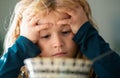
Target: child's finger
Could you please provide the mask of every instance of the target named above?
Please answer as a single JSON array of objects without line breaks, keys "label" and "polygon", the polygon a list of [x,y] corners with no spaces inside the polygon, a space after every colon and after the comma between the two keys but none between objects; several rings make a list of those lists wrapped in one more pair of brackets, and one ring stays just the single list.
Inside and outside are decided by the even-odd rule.
[{"label": "child's finger", "polygon": [[39,25],[35,26],[35,30],[39,32],[42,30],[46,29],[50,27],[50,24],[42,24],[44,25]]}]

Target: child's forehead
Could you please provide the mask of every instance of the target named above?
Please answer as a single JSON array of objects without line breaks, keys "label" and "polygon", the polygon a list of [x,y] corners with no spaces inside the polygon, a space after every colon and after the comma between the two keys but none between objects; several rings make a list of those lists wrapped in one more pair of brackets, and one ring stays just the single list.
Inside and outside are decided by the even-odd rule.
[{"label": "child's forehead", "polygon": [[44,15],[46,16],[42,15],[40,16],[44,16],[40,18],[40,22],[43,23],[45,22],[54,23],[54,24],[61,20],[67,19],[71,17],[66,13],[53,12],[49,12],[51,13]]}]

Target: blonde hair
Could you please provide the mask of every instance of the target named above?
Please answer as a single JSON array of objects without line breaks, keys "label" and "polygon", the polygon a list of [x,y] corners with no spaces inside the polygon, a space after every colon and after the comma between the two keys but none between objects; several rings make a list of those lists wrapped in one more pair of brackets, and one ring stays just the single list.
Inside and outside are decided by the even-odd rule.
[{"label": "blonde hair", "polygon": [[[73,8],[77,5],[81,5],[87,16],[87,17],[91,24],[93,24],[93,26],[96,26],[94,22],[93,21],[92,17],[91,10],[87,1],[88,0],[22,0],[20,1],[16,4],[12,17],[11,18],[11,19],[9,27],[9,29],[5,38],[4,45],[4,52],[6,52],[8,48],[9,47],[14,44],[14,43],[19,36],[20,34],[20,22],[22,21],[23,15],[23,14],[26,10],[31,9],[31,11],[35,11],[38,10],[42,12],[46,12],[46,13],[52,10],[56,10],[55,11],[59,9],[75,9]],[[88,76],[91,77],[90,75],[92,75],[92,71],[91,74]]]},{"label": "blonde hair", "polygon": [[25,11],[28,9],[31,9],[33,11],[38,10],[42,12],[44,11],[47,12],[51,10],[56,10],[61,8],[65,9],[63,8],[72,8],[77,5],[81,5],[83,8],[87,16],[89,21],[90,21],[91,24],[95,25],[92,19],[92,16],[90,8],[88,2],[85,0],[22,0],[20,1],[16,4],[12,17],[11,18],[11,19],[9,27],[9,29],[5,38],[4,45],[4,49],[5,51],[3,52],[7,52],[6,51],[12,44],[13,46],[13,44],[19,36],[20,34],[20,23],[23,17],[23,15],[22,15],[24,12]]}]

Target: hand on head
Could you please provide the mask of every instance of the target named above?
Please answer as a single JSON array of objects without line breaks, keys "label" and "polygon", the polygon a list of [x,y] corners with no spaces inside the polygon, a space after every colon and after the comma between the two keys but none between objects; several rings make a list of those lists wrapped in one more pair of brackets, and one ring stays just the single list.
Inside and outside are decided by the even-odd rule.
[{"label": "hand on head", "polygon": [[[44,24],[39,24],[40,18],[41,17],[40,13],[36,13],[39,11],[35,11],[25,10],[27,11],[23,13],[23,17],[20,28],[21,31],[20,32],[21,35],[24,36],[30,40],[34,43],[38,43],[36,42],[40,39],[39,38],[40,31],[48,27],[49,25],[46,24],[48,23]],[[64,10],[63,12],[69,15],[70,16],[69,18],[65,18],[63,21],[63,19],[58,22],[58,24],[64,24],[68,23],[71,27],[72,32],[75,34],[82,25],[87,21],[88,21],[87,17],[82,7],[80,6],[75,7],[74,9]],[[34,13],[31,13],[32,12]]]},{"label": "hand on head", "polygon": [[44,24],[44,26],[40,24],[39,23],[40,18],[39,17],[40,15],[34,12],[32,14],[29,10],[28,12],[23,13],[23,17],[22,21],[20,25],[20,35],[24,36],[30,40],[34,43],[38,43],[37,42],[39,39],[40,32],[39,34],[40,30],[42,30],[48,27],[48,25]]},{"label": "hand on head", "polygon": [[66,23],[66,22],[71,25],[71,28],[74,34],[78,31],[78,30],[84,23],[88,21],[87,14],[86,16],[85,12],[81,6],[76,6],[78,7],[73,8],[75,9],[69,10],[64,11],[69,15],[70,15],[70,19],[65,20],[67,19],[59,21],[58,23]]}]

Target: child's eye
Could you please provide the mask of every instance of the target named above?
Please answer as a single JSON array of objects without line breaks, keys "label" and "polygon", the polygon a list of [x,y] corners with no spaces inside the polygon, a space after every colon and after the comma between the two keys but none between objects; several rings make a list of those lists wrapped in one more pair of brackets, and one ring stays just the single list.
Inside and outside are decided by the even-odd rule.
[{"label": "child's eye", "polygon": [[50,35],[45,35],[40,37],[46,39],[50,37]]},{"label": "child's eye", "polygon": [[69,34],[72,32],[70,31],[63,31],[62,34],[66,34],[64,35]]}]

